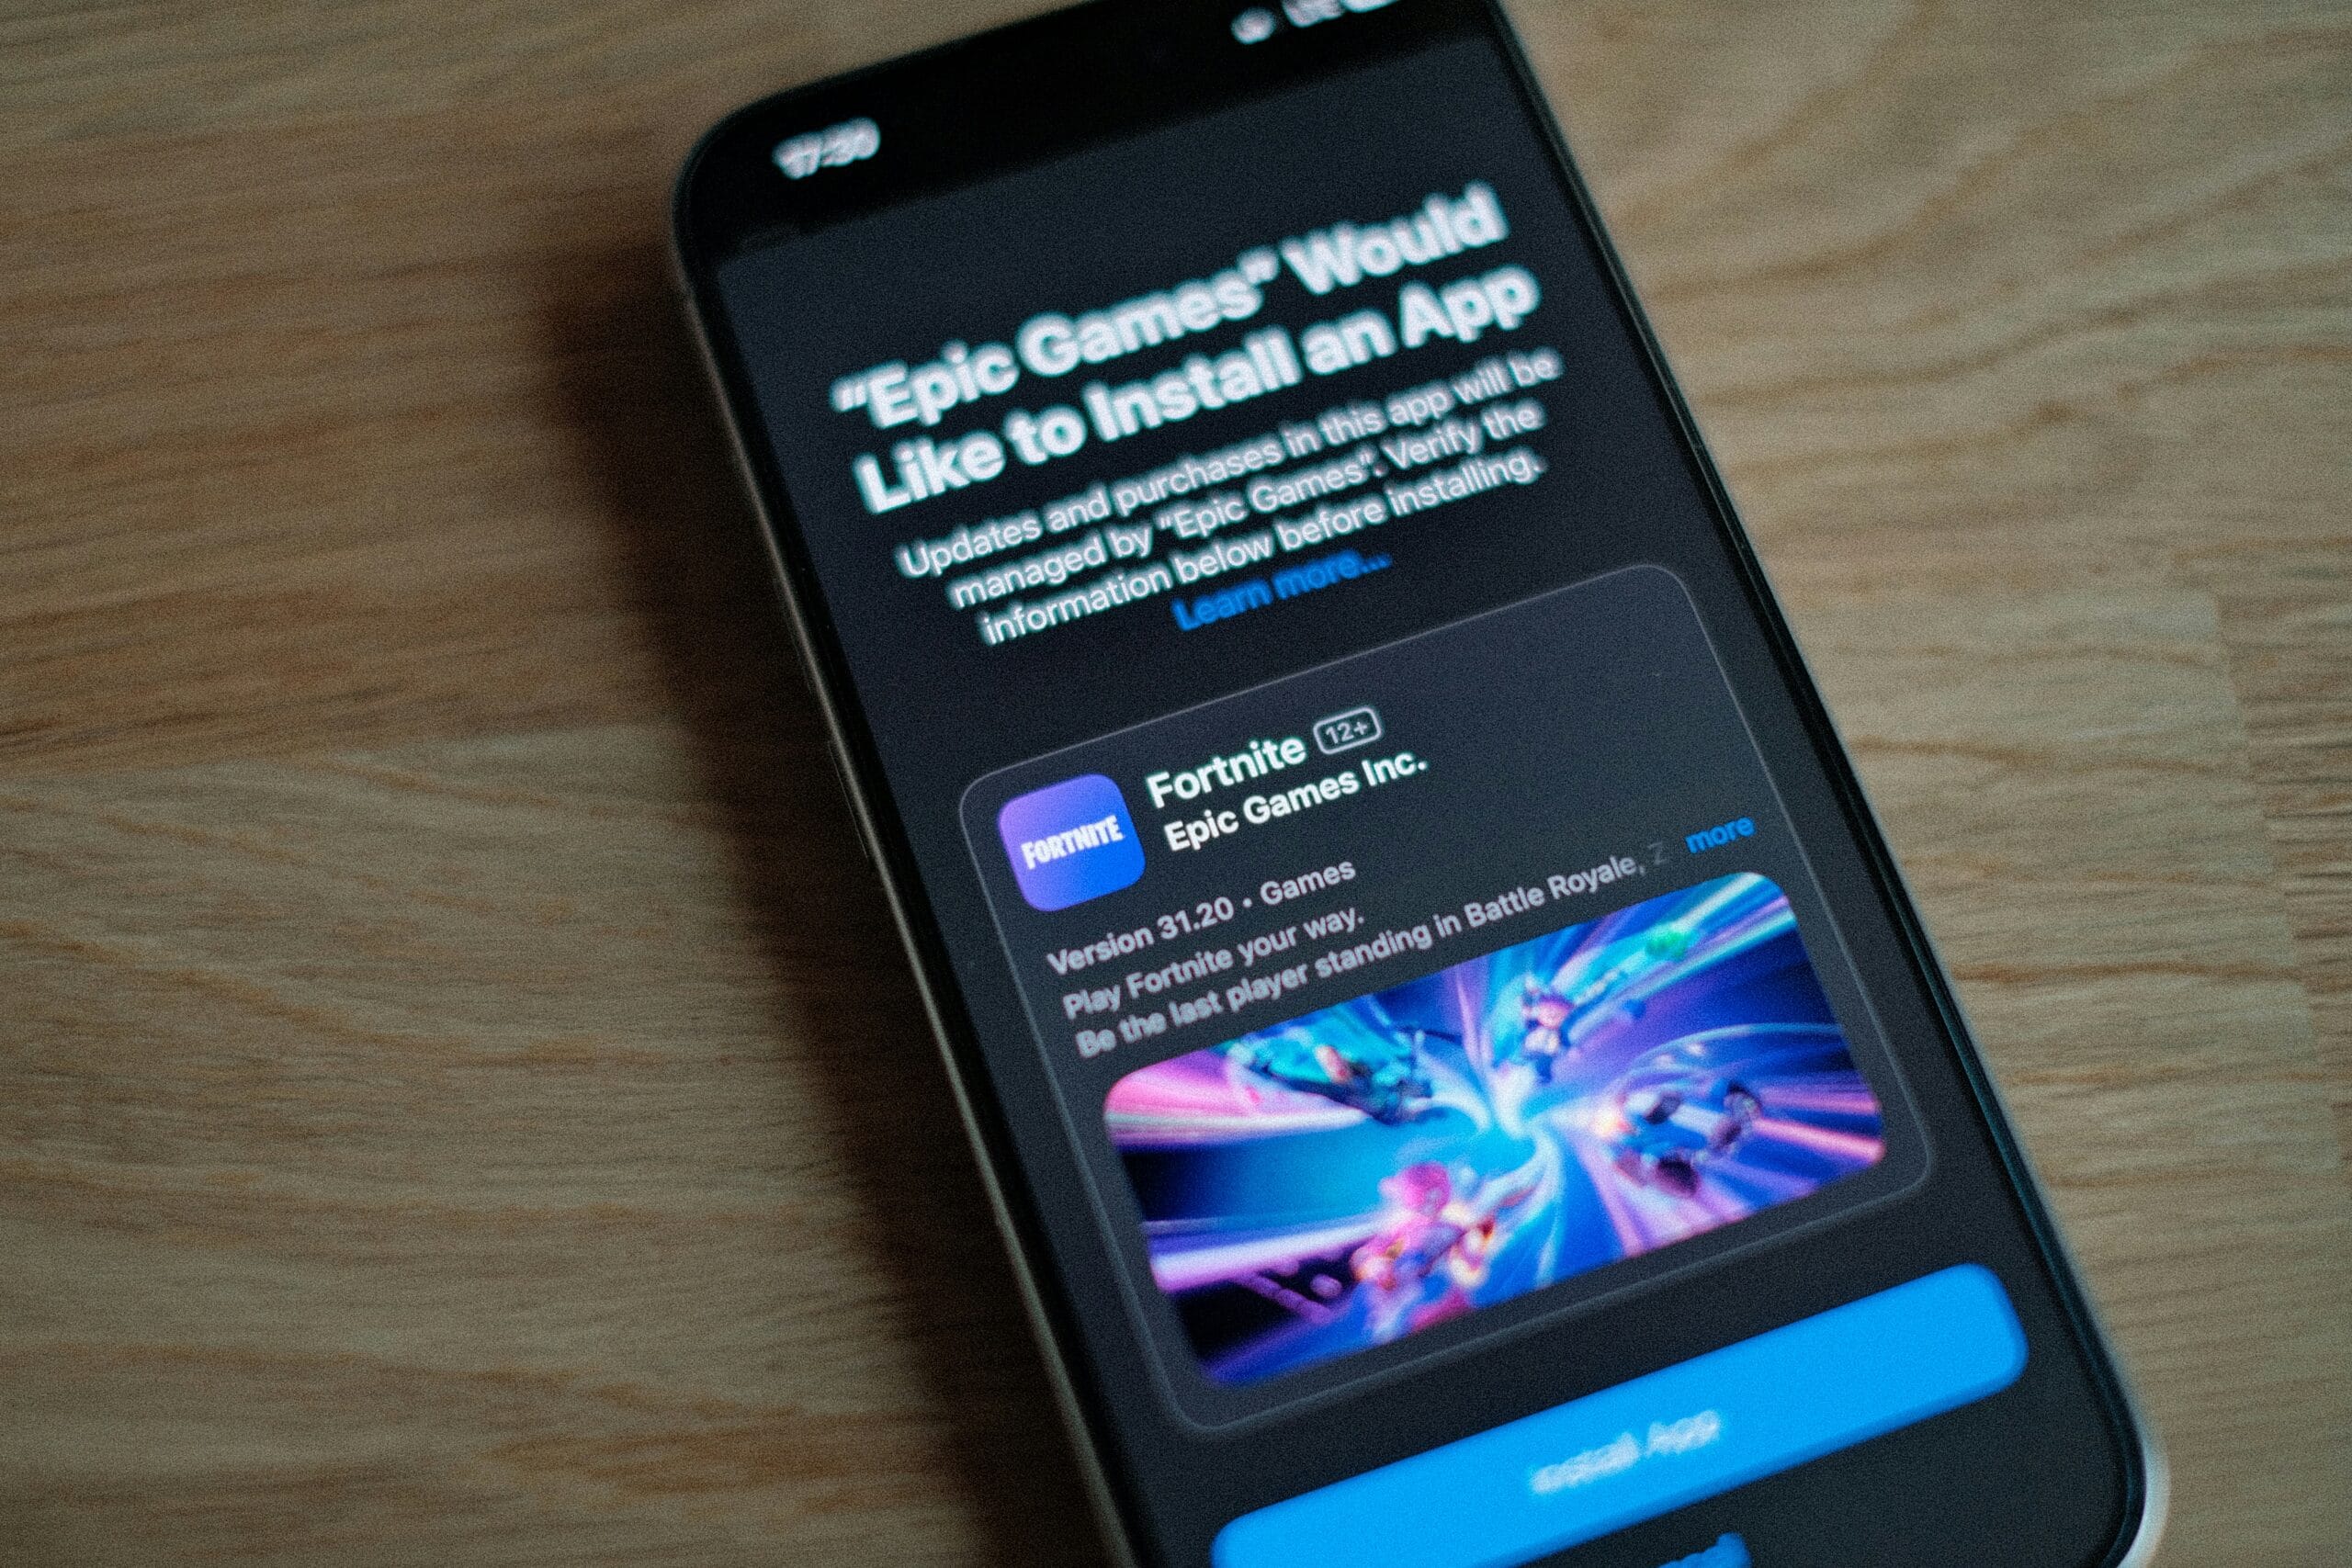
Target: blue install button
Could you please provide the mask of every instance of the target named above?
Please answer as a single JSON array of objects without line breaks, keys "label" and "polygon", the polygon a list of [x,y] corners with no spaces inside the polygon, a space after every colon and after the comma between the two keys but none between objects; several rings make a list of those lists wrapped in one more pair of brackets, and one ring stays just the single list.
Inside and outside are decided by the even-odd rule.
[{"label": "blue install button", "polygon": [[1216,1568],[1291,1568],[1302,1562],[1348,1562],[1353,1568],[1510,1568],[1985,1397],[2014,1383],[2026,1364],[2025,1337],[2004,1289],[1986,1269],[1962,1264],[1588,1396],[1248,1514],[1224,1528],[1214,1544]]}]

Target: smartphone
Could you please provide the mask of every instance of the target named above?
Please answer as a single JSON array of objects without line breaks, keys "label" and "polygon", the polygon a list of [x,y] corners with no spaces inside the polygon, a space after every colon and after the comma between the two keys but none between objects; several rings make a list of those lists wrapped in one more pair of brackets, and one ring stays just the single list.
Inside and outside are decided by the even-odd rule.
[{"label": "smartphone", "polygon": [[2065,1568],[2145,1561],[2161,1518],[2162,1474],[1833,728],[1502,13],[1480,0],[1100,0],[763,100],[722,120],[685,164],[673,208],[678,264],[865,848],[881,874],[1115,1555],[1139,1565],[1626,1568],[1922,1564]]}]

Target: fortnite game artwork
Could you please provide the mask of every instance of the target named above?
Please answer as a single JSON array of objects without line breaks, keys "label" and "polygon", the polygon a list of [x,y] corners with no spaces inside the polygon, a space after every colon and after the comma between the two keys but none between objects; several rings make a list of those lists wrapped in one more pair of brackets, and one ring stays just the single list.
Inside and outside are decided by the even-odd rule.
[{"label": "fortnite game artwork", "polygon": [[1803,946],[1787,897],[1767,878],[1739,874],[1649,901],[1125,1076],[1109,1092],[1105,1117],[1144,1216],[1152,1270],[1213,1380],[1241,1385],[1372,1346],[1785,1204],[1875,1163],[1883,1152],[1881,1107],[1855,1066]]}]

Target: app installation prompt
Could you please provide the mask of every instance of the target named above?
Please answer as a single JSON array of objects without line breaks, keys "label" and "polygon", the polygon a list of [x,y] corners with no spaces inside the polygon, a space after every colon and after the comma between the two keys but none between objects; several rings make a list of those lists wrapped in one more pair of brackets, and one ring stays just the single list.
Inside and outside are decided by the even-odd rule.
[{"label": "app installation prompt", "polygon": [[1135,1305],[1182,1407],[1215,1422],[1699,1259],[1897,1183],[1918,1158],[1875,1027],[1687,594],[1663,570],[1635,567],[1005,769],[975,784],[963,804],[965,831]]}]

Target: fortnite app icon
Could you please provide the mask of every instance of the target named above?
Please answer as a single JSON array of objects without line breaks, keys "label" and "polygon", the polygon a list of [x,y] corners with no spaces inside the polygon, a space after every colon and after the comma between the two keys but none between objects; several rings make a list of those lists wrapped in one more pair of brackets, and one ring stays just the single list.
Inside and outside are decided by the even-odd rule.
[{"label": "fortnite app icon", "polygon": [[1112,778],[1087,773],[1014,798],[997,815],[1000,836],[1024,899],[1041,912],[1062,909],[1126,887],[1142,876],[1145,859],[1121,791]]}]

